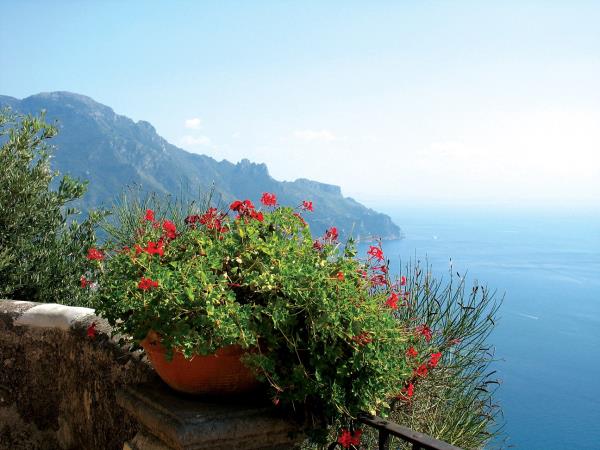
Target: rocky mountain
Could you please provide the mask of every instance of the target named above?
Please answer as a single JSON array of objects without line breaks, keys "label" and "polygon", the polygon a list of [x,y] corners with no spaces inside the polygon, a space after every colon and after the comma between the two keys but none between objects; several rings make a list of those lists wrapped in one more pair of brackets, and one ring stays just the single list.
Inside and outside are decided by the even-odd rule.
[{"label": "rocky mountain", "polygon": [[45,109],[47,122],[57,122],[60,132],[53,142],[56,147],[52,161],[53,168],[81,179],[89,180],[89,188],[84,199],[83,208],[110,205],[127,185],[138,185],[146,192],[181,194],[183,185],[186,192],[208,191],[213,184],[223,203],[248,198],[257,203],[263,192],[274,192],[282,205],[299,205],[304,200],[313,200],[315,212],[305,215],[315,236],[331,226],[337,226],[342,235],[352,235],[363,239],[374,236],[389,239],[401,237],[401,230],[389,217],[366,207],[351,198],[343,197],[340,187],[300,178],[292,182],[278,181],[270,177],[266,165],[253,163],[245,159],[236,164],[225,160],[219,161],[207,156],[190,153],[169,143],[159,135],[150,123],[143,121],[135,122],[86,96],[67,92],[52,92],[34,95],[20,100],[12,97],[0,96],[0,107],[10,107],[14,112],[36,114]]}]

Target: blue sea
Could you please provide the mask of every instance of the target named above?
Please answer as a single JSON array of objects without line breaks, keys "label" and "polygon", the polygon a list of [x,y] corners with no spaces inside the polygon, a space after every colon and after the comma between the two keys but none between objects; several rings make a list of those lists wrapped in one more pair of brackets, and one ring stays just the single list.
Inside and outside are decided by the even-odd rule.
[{"label": "blue sea", "polygon": [[[487,285],[504,297],[496,328],[490,338],[496,349],[496,357],[500,359],[495,366],[502,381],[497,398],[503,410],[508,445],[521,449],[600,449],[600,212],[515,211],[487,209],[382,209],[401,226],[405,234],[404,240],[383,242],[386,255],[396,267],[411,259],[427,260],[435,273],[447,279],[450,261],[454,271]],[[365,244],[358,247],[364,254]]]}]

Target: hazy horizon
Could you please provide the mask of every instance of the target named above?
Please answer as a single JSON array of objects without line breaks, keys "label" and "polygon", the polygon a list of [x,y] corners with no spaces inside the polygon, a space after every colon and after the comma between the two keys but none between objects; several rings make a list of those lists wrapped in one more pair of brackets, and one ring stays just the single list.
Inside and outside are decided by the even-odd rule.
[{"label": "hazy horizon", "polygon": [[450,4],[377,2],[367,5],[350,2],[323,5],[266,2],[202,5],[191,2],[78,3],[69,1],[47,3],[33,1],[3,5],[0,44],[8,68],[0,72],[0,93],[20,98],[46,91],[66,90],[86,95],[133,119],[150,121],[165,139],[186,150],[236,162],[243,158],[266,163],[272,176],[280,181],[307,178],[341,186],[344,194],[381,210],[381,205],[484,206],[572,210],[600,210],[600,29],[600,5],[589,2],[506,2],[499,6],[456,2]]}]

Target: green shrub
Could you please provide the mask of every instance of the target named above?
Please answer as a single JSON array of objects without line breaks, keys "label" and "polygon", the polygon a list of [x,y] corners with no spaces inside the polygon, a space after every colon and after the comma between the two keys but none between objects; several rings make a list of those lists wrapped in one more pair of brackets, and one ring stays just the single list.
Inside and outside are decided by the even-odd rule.
[{"label": "green shrub", "polygon": [[494,369],[490,367],[494,360],[494,347],[487,341],[497,321],[497,315],[501,302],[489,288],[476,282],[467,289],[465,279],[451,270],[447,281],[433,277],[429,267],[407,266],[408,284],[413,300],[402,313],[403,318],[411,316],[427,322],[433,331],[431,344],[444,355],[438,367],[417,385],[412,399],[408,402],[400,402],[390,418],[394,421],[465,449],[481,449],[494,438],[499,438],[502,427],[501,410],[493,397],[499,382]]},{"label": "green shrub", "polygon": [[85,184],[66,176],[61,178],[56,189],[51,189],[51,184],[59,175],[50,169],[48,140],[57,134],[56,128],[44,122],[44,116],[17,116],[3,110],[0,114],[0,164],[2,171],[0,178],[0,297],[43,302],[55,302],[77,305],[89,304],[90,291],[82,289],[80,278],[90,266],[85,253],[95,240],[94,227],[100,218],[96,212],[80,224],[72,219],[78,211],[65,207],[68,203],[81,197],[85,191]]},{"label": "green shrub", "polygon": [[[498,381],[495,377],[496,371],[489,367],[493,361],[493,348],[487,341],[497,319],[497,314],[501,301],[485,286],[475,283],[470,289],[466,289],[465,278],[451,272],[447,281],[433,276],[429,267],[424,268],[419,264],[408,264],[404,270],[405,292],[409,293],[405,303],[396,312],[397,319],[404,323],[413,322],[419,330],[419,324],[427,324],[426,338],[413,342],[412,368],[416,368],[434,354],[441,353],[434,370],[428,362],[426,376],[414,376],[406,381],[400,396],[391,401],[392,408],[387,418],[392,421],[464,449],[482,449],[494,439],[498,446],[502,445],[501,434],[502,428],[501,409],[495,402],[494,396]],[[354,424],[358,429],[362,428],[362,443],[365,448],[377,448],[377,432],[366,426]],[[390,448],[410,450],[411,445],[397,438],[391,438]],[[334,427],[328,439],[333,442],[340,436],[339,432]],[[305,449],[327,448],[306,443]]]},{"label": "green shrub", "polygon": [[274,207],[274,197],[263,197],[268,208],[260,212],[248,201],[232,203],[228,214],[214,208],[202,209],[196,214],[167,219],[163,215],[170,208],[146,209],[144,203],[128,202],[116,215],[121,220],[109,230],[112,237],[97,254],[98,294],[95,307],[118,331],[141,341],[152,330],[158,332],[166,347],[179,349],[189,358],[195,353],[206,354],[230,343],[256,349],[245,360],[269,386],[273,400],[282,407],[306,412],[305,417],[317,430],[333,423],[350,424],[359,412],[389,410],[388,400],[394,397],[413,373],[404,352],[423,336],[414,333],[413,326],[397,318],[398,295],[392,291],[379,247],[373,246],[368,260],[358,260],[352,241],[341,246],[334,227],[323,237],[314,240],[299,212],[287,207]]}]

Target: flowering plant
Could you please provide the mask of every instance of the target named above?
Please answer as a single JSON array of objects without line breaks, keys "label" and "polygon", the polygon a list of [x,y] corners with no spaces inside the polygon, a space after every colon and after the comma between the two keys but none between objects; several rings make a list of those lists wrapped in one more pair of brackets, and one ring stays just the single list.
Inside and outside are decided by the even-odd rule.
[{"label": "flowering plant", "polygon": [[[425,324],[418,327],[399,319],[398,310],[408,299],[408,292],[403,292],[404,278],[393,284],[389,279],[387,265],[380,246],[371,246],[365,258],[359,259],[353,242],[339,243],[337,229],[332,227],[321,237],[314,240],[302,215],[313,210],[312,202],[305,201],[296,209],[278,206],[275,194],[264,193],[259,209],[249,200],[232,202],[227,212],[211,207],[172,221],[151,209],[134,208],[127,217],[121,217],[120,239],[114,239],[104,250],[92,249],[88,255],[97,265],[98,286],[95,308],[119,331],[141,342],[150,331],[158,332],[166,349],[178,348],[188,358],[196,354],[209,354],[224,346],[235,344],[252,350],[243,360],[268,387],[274,404],[306,413],[305,418],[318,429],[335,422],[348,424],[360,412],[386,411],[389,400],[401,395],[408,400],[414,388],[411,380],[427,375],[427,370],[436,366],[441,356],[434,354],[419,365],[413,347],[418,342],[431,340],[431,331]],[[355,445],[361,434],[354,430],[352,439],[345,437],[342,445]]]}]

